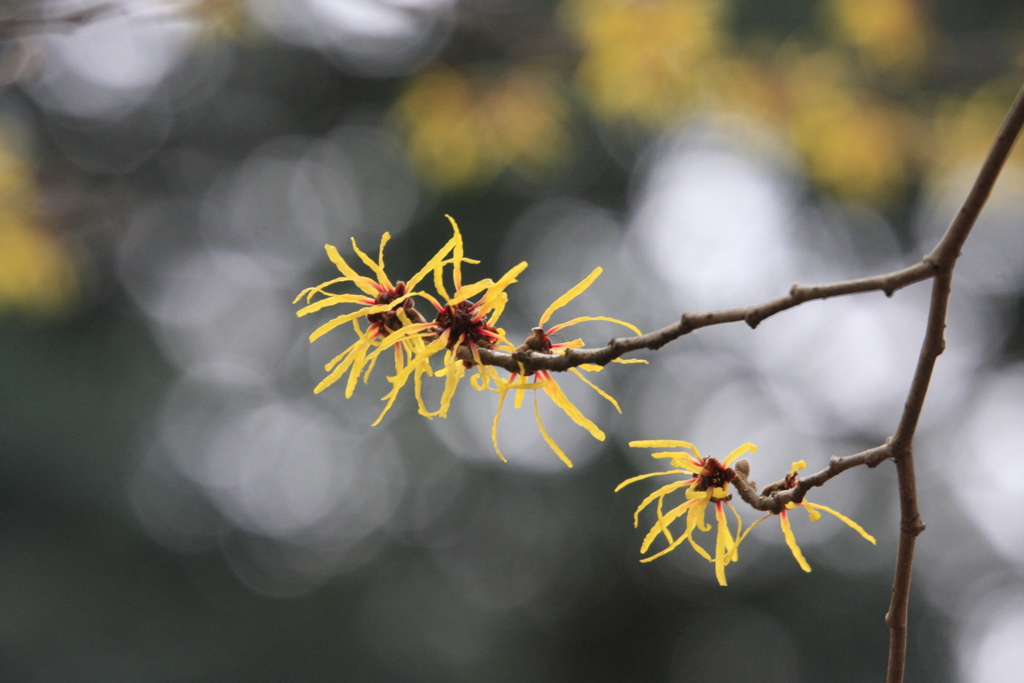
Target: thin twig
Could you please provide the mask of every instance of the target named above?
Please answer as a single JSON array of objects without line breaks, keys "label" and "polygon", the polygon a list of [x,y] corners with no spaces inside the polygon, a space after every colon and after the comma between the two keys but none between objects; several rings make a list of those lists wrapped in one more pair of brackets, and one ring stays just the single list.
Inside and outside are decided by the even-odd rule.
[{"label": "thin twig", "polygon": [[[653,332],[638,336],[612,339],[605,347],[586,349],[569,349],[566,353],[557,355],[525,351],[510,353],[480,348],[480,358],[484,364],[498,366],[513,372],[520,372],[520,365],[528,373],[538,370],[563,371],[584,364],[605,365],[627,353],[643,349],[655,350],[676,339],[703,327],[743,321],[753,329],[766,318],[806,302],[865,292],[881,291],[890,296],[899,289],[935,276],[936,267],[927,256],[916,264],[890,273],[871,277],[810,286],[795,284],[787,294],[753,306],[699,313],[685,313],[678,322]],[[460,357],[468,361],[473,361],[470,349],[461,349]]]},{"label": "thin twig", "polygon": [[886,444],[855,454],[843,457],[832,456],[826,468],[812,475],[800,478],[795,487],[784,490],[778,488],[778,483],[769,487],[759,493],[754,483],[749,480],[749,463],[745,460],[738,461],[734,466],[737,476],[733,482],[742,499],[754,509],[765,512],[780,513],[789,503],[800,504],[811,488],[822,486],[826,482],[840,473],[857,466],[866,465],[871,469],[892,456],[891,448]]}]

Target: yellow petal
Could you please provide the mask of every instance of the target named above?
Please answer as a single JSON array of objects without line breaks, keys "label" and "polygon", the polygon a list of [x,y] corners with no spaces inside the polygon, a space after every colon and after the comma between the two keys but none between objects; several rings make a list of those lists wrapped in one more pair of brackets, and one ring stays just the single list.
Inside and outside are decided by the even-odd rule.
[{"label": "yellow petal", "polygon": [[411,291],[427,274],[431,273],[455,246],[454,238],[448,241],[415,275],[406,282],[407,289]]},{"label": "yellow petal", "polygon": [[597,267],[585,278],[561,296],[556,299],[545,311],[542,315],[537,326],[543,327],[554,311],[566,305],[589,287],[603,271],[601,267]]},{"label": "yellow petal", "polygon": [[345,399],[351,398],[361,373],[361,369],[364,365],[369,345],[362,345],[358,352],[352,355],[354,358],[345,391]]},{"label": "yellow petal", "polygon": [[[495,308],[498,302],[502,297],[506,288],[517,281],[516,278],[529,264],[524,261],[518,264],[508,271],[496,282],[490,286],[480,301],[481,309],[487,312]],[[504,307],[504,301],[500,304]]]},{"label": "yellow petal", "polygon": [[716,519],[718,523],[718,532],[716,538],[715,570],[718,581],[721,586],[726,586],[727,584],[724,571],[725,567],[725,558],[732,540],[728,530],[728,524],[721,504],[716,504]]},{"label": "yellow petal", "polygon": [[[488,319],[488,324],[494,326],[500,318],[507,304],[508,298],[507,294],[502,292],[489,303],[490,311]],[[503,330],[498,330],[501,339],[513,350],[515,347],[504,339],[504,334]]]},{"label": "yellow petal", "polygon": [[304,307],[296,312],[296,316],[301,317],[329,306],[341,303],[358,303],[367,306],[372,306],[375,301],[364,295],[358,294],[342,294],[340,295],[332,295]]},{"label": "yellow petal", "polygon": [[780,522],[787,544],[798,563],[805,572],[810,572],[811,568],[805,559],[796,541],[786,512],[780,513]]},{"label": "yellow petal", "polygon": [[393,385],[392,389],[382,400],[387,402],[384,409],[371,426],[377,426],[394,403],[401,388],[415,370],[422,368],[425,363],[429,366],[429,359],[431,355],[441,350],[446,346],[448,338],[447,333],[443,335],[429,344],[414,358],[410,359],[409,363],[395,377],[389,378]]},{"label": "yellow petal", "polygon": [[364,276],[360,276],[343,258],[335,247],[331,245],[325,245],[325,249],[329,258],[342,273],[360,289],[374,298],[380,293],[378,288],[374,286],[374,281]]},{"label": "yellow petal", "polygon": [[473,297],[487,289],[495,284],[489,279],[485,279],[480,281],[460,288],[455,291],[452,298],[448,300],[447,304],[453,306],[458,303]]},{"label": "yellow petal", "polygon": [[804,502],[806,507],[825,511],[837,517],[860,534],[864,538],[873,544],[876,544],[876,539],[865,531],[860,525],[844,515],[832,509],[822,505]]},{"label": "yellow petal", "polygon": [[310,336],[310,342],[314,341],[336,327],[352,320],[376,313],[388,311],[398,305],[411,295],[407,294],[389,303],[363,308],[357,311],[342,315],[322,325],[313,332]]},{"label": "yellow petal", "polygon": [[791,473],[794,474],[800,470],[805,469],[807,466],[806,461],[801,460],[792,463]]},{"label": "yellow petal", "polygon": [[383,352],[410,337],[418,334],[431,326],[431,323],[419,323],[402,327],[398,330],[392,332],[380,342],[379,346],[373,353],[374,358]]},{"label": "yellow petal", "polygon": [[[652,502],[657,499],[662,499],[668,494],[686,485],[686,481],[677,481],[662,487],[652,493],[645,498],[637,508],[634,513],[634,527],[637,528],[639,521],[639,514]],[[687,506],[687,502],[682,505]]]},{"label": "yellow petal", "polygon": [[705,499],[702,505],[701,501],[697,501],[688,514],[687,525],[687,532],[689,535],[691,545],[697,553],[709,562],[713,562],[712,556],[695,541],[693,532],[696,528],[705,531],[710,530],[710,526],[704,523],[704,514],[707,504]]},{"label": "yellow petal", "polygon": [[596,391],[600,395],[611,403],[620,414],[622,413],[620,406],[614,398],[592,383],[588,380],[575,368],[570,368],[570,370],[586,384]]},{"label": "yellow petal", "polygon": [[453,350],[446,359],[445,364],[448,370],[444,390],[441,399],[440,407],[436,414],[445,419],[458,384],[461,379],[465,374],[466,369],[461,360],[456,356]]},{"label": "yellow petal", "polygon": [[457,224],[452,216],[445,214],[452,226],[454,233],[454,237],[455,243],[453,257],[453,280],[456,291],[462,287],[461,273],[461,265],[464,255],[464,249],[462,237]]},{"label": "yellow petal", "polygon": [[701,457],[698,449],[692,444],[688,442],[676,440],[639,440],[628,443],[630,447],[641,448],[684,448],[692,450],[698,459]]},{"label": "yellow petal", "polygon": [[[683,515],[696,501],[687,501],[674,508],[664,515],[659,517],[657,521],[645,537],[640,550],[641,554],[646,553],[653,541],[679,517]],[[681,541],[686,539],[686,534],[678,540]],[[671,542],[670,546],[678,545],[677,543]]]},{"label": "yellow petal", "polygon": [[[661,520],[664,516],[663,506],[664,500],[664,496],[658,498],[658,503],[656,509],[656,513],[659,520]],[[662,532],[668,544],[674,543],[673,535],[667,526],[662,526]]]},{"label": "yellow petal", "polygon": [[731,545],[725,560],[725,564],[728,564],[729,562],[738,560],[738,553],[739,539],[742,538],[742,520],[737,510],[729,503],[725,503],[733,513],[737,521],[736,541]]},{"label": "yellow petal", "polygon": [[391,238],[390,233],[386,231],[383,233],[380,244],[379,249],[378,265],[382,273],[385,267],[384,262],[384,257],[383,255],[385,246]]},{"label": "yellow petal", "polygon": [[539,411],[539,406],[536,391],[534,397],[535,416],[540,432],[542,436],[549,446],[570,469],[573,465],[572,462],[558,446],[554,440],[549,436],[544,427]]},{"label": "yellow petal", "polygon": [[637,327],[627,322],[614,318],[602,316],[585,316],[573,319],[564,323],[561,323],[551,328],[549,332],[553,333],[582,322],[595,321],[603,321],[615,323],[626,327],[639,336],[642,332]]},{"label": "yellow petal", "polygon": [[492,425],[492,440],[495,450],[502,462],[507,462],[507,459],[502,454],[498,445],[498,440],[497,436],[499,420],[505,398],[506,397],[508,389],[499,391],[499,400],[496,413]]},{"label": "yellow petal", "polygon": [[658,452],[651,455],[652,458],[660,459],[667,458],[672,458],[672,464],[673,466],[685,469],[696,474],[700,474],[703,470],[703,465],[691,457],[688,453],[682,452]]},{"label": "yellow petal", "polygon": [[648,474],[639,475],[628,479],[622,482],[616,487],[614,491],[617,492],[629,484],[652,477],[673,474],[682,474],[686,475],[690,473],[681,470],[671,470],[671,471],[647,473]]},{"label": "yellow petal", "polygon": [[[354,236],[351,239],[353,249],[362,262],[370,268],[377,276],[379,283],[389,289],[393,287],[390,281],[384,272],[383,268],[374,261],[358,248]],[[386,240],[381,240],[385,242]]]},{"label": "yellow petal", "polygon": [[577,424],[585,429],[596,439],[600,441],[605,441],[605,434],[594,423],[584,416],[575,405],[571,403],[554,380],[550,380],[551,383],[543,389],[556,405],[560,408]]},{"label": "yellow petal", "polygon": [[740,536],[738,533],[738,538],[734,547],[733,555],[729,561],[734,561],[736,551],[741,543],[749,534],[751,530],[760,524],[760,522],[772,516],[772,513],[769,513],[754,522]]},{"label": "yellow petal", "polygon": [[614,363],[625,364],[648,364],[648,361],[643,359],[630,359],[616,358],[610,361]]},{"label": "yellow petal", "polygon": [[748,442],[735,449],[727,456],[723,462],[723,466],[728,466],[741,456],[749,452],[757,452],[757,446],[749,442]]}]

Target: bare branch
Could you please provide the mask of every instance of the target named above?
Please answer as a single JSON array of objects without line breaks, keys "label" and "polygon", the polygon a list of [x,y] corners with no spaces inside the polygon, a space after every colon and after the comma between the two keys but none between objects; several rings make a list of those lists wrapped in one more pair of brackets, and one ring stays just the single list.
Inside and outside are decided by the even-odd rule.
[{"label": "bare branch", "polygon": [[[700,313],[685,313],[680,321],[656,331],[638,336],[612,339],[605,347],[586,349],[570,349],[564,354],[557,355],[520,351],[511,354],[494,350],[480,349],[480,357],[484,364],[499,366],[511,372],[520,372],[520,365],[528,373],[538,370],[564,371],[582,364],[605,365],[627,353],[643,349],[656,350],[676,339],[703,327],[743,321],[753,328],[770,316],[809,301],[872,291],[882,291],[889,297],[898,289],[935,276],[936,266],[928,257],[915,265],[886,274],[871,277],[810,286],[795,284],[787,294],[754,306]],[[460,357],[468,361],[473,360],[469,349],[461,349]]]},{"label": "bare branch", "polygon": [[795,487],[788,489],[780,489],[781,481],[767,487],[759,494],[754,483],[749,481],[750,472],[749,463],[745,460],[738,461],[735,466],[737,476],[733,482],[742,499],[756,510],[778,514],[791,502],[797,504],[801,503],[811,488],[818,487],[842,472],[861,465],[873,468],[893,455],[890,446],[886,444],[855,454],[843,457],[832,456],[826,468],[812,475],[800,478]]}]

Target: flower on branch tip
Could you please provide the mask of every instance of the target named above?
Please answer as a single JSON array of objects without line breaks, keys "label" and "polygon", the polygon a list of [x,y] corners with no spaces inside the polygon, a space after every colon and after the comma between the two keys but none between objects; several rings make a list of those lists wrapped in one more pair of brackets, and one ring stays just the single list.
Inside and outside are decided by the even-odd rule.
[{"label": "flower on branch tip", "polygon": [[[534,390],[534,412],[541,436],[567,467],[573,467],[572,462],[545,429],[539,410],[537,391],[541,390],[577,424],[585,429],[597,440],[603,441],[606,435],[570,401],[549,371],[541,370],[529,373],[522,369],[519,373],[513,372],[507,380],[495,379],[499,396],[498,406],[492,426],[492,441],[496,452],[502,461],[507,461],[499,448],[497,434],[500,415],[509,390],[515,390],[514,408],[521,407],[526,390]],[[542,315],[539,322],[523,345],[514,350],[508,343],[509,351],[530,351],[543,354],[564,354],[568,349],[581,348],[584,344],[582,338],[555,344],[550,337],[569,326],[588,321],[605,321],[623,325],[639,336],[641,331],[631,324],[617,319],[601,316],[590,316],[578,317],[545,329],[545,325],[556,310],[566,305],[588,288],[603,271],[599,266],[580,282],[554,301]],[[615,399],[587,379],[580,370],[599,373],[604,366],[590,364],[568,369],[609,402],[621,413],[621,409]],[[646,363],[646,361],[634,359],[628,360],[616,359],[612,362],[629,363]]]},{"label": "flower on branch tip", "polygon": [[[781,528],[787,543],[794,557],[805,572],[810,572],[811,568],[802,553],[795,539],[788,516],[788,511],[800,506],[806,510],[812,522],[818,521],[821,517],[821,511],[827,512],[838,518],[860,534],[864,538],[872,544],[876,544],[876,539],[865,531],[861,526],[844,515],[828,507],[803,500],[799,503],[789,502],[783,510],[778,513],[770,513],[754,522],[740,538],[736,545],[738,546],[750,531],[765,519],[774,515],[779,517]],[[802,460],[793,463],[791,470],[778,487],[779,491],[789,490],[795,487],[799,479],[797,472],[802,469],[806,468],[806,462]]]},{"label": "flower on branch tip", "polygon": [[[427,339],[412,357],[406,366],[389,379],[393,384],[393,390],[383,398],[388,402],[375,425],[391,407],[401,387],[414,372],[419,398],[420,376],[431,371],[429,358],[435,354],[444,351],[444,366],[433,375],[445,378],[445,385],[438,411],[429,412],[420,401],[420,413],[429,418],[436,416],[446,417],[459,382],[474,365],[478,368],[478,375],[474,378],[473,387],[481,390],[489,388],[491,382],[497,380],[497,373],[493,368],[482,363],[479,354],[479,348],[490,349],[499,343],[508,344],[503,330],[495,326],[509,300],[505,290],[528,265],[524,261],[511,269],[496,282],[488,279],[463,285],[461,265],[466,262],[477,263],[465,258],[462,237],[456,222],[451,216],[447,216],[453,228],[452,259],[438,258],[432,259],[434,286],[444,303],[426,292],[417,292],[436,308],[436,318],[421,328],[428,332]],[[444,267],[452,265],[451,279],[455,289],[450,295],[444,281]],[[464,361],[458,356],[461,348],[468,348],[474,361]]]},{"label": "flower on branch tip", "polygon": [[[310,343],[341,325],[352,323],[358,339],[324,366],[328,374],[313,391],[318,394],[348,373],[345,396],[350,398],[360,377],[366,382],[380,354],[393,347],[397,375],[401,375],[409,359],[420,355],[427,344],[423,338],[430,333],[431,325],[421,318],[413,305],[413,296],[429,296],[412,290],[455,249],[456,241],[454,237],[440,250],[408,281],[391,282],[384,269],[384,249],[391,236],[385,232],[380,243],[378,259],[374,260],[361,251],[352,238],[353,250],[375,277],[362,276],[345,260],[333,245],[325,245],[327,255],[340,272],[341,276],[302,291],[293,303],[298,303],[304,296],[307,304],[296,313],[300,317],[337,304],[357,304],[356,310],[345,313],[318,327],[310,336]],[[336,293],[327,288],[348,283],[356,286],[360,293]],[[417,381],[417,398],[421,404],[420,386]],[[366,324],[365,330],[359,321]]]},{"label": "flower on branch tip", "polygon": [[[641,554],[646,553],[658,536],[666,538],[667,546],[659,552],[640,560],[649,562],[670,552],[687,540],[697,553],[715,565],[716,576],[720,585],[726,585],[725,566],[738,559],[738,548],[743,522],[730,502],[729,486],[737,474],[729,465],[748,452],[756,452],[757,446],[748,442],[735,449],[721,462],[712,457],[704,457],[694,445],[688,442],[673,440],[645,440],[630,442],[630,446],[636,448],[669,448],[681,450],[655,452],[651,456],[658,459],[669,457],[673,470],[649,473],[626,479],[615,488],[616,493],[629,484],[652,477],[670,475],[681,475],[685,477],[659,488],[644,499],[634,513],[634,527],[638,526],[640,512],[656,501],[657,520],[646,536],[641,546]],[[717,529],[714,558],[694,538],[695,531],[709,532],[712,528],[705,521],[705,511],[710,504],[714,504]],[[668,511],[664,511],[665,496],[685,487],[686,501]],[[685,514],[686,519],[684,532],[675,538],[669,526]],[[730,530],[724,508],[732,509],[737,522],[735,538]]]}]

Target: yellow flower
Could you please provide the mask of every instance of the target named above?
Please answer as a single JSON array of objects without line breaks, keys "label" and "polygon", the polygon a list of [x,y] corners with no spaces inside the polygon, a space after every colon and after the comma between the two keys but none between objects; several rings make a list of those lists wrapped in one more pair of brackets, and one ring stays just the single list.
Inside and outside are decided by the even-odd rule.
[{"label": "yellow flower", "polygon": [[[669,544],[665,549],[640,561],[649,562],[673,550],[686,540],[705,559],[715,564],[716,576],[721,586],[726,585],[725,570],[727,564],[738,559],[738,544],[729,529],[724,509],[727,504],[737,518],[736,536],[740,537],[742,522],[738,514],[728,501],[731,497],[728,487],[737,474],[729,466],[738,458],[748,452],[756,452],[757,447],[749,442],[735,449],[721,462],[711,457],[703,457],[694,445],[685,441],[667,440],[632,441],[629,446],[637,448],[674,448],[687,450],[655,452],[653,458],[671,458],[672,470],[641,475],[625,480],[616,487],[615,492],[634,482],[657,476],[680,474],[688,477],[664,486],[646,497],[634,513],[634,527],[638,526],[640,512],[656,500],[658,520],[645,537],[640,551],[645,554],[658,535],[663,535]],[[710,531],[710,526],[704,520],[706,508],[714,502],[717,525],[716,548],[714,558],[696,542],[693,536],[695,530]],[[664,498],[669,494],[686,486],[686,501],[665,513],[663,509]],[[674,538],[669,528],[672,523],[686,513],[686,529],[680,537]]]},{"label": "yellow flower", "polygon": [[[520,408],[526,390],[534,390],[534,411],[541,434],[549,446],[569,468],[573,467],[572,462],[546,431],[540,416],[536,390],[541,389],[577,424],[584,428],[597,440],[603,441],[606,435],[570,401],[548,371],[539,370],[529,376],[524,372],[512,373],[508,380],[497,380],[499,397],[499,403],[492,427],[492,440],[496,451],[502,461],[506,461],[498,446],[497,431],[502,408],[508,392],[512,389],[516,390],[514,406]],[[588,288],[603,271],[598,266],[583,280],[553,302],[543,314],[538,324],[524,344],[525,349],[544,354],[563,354],[568,349],[584,346],[582,339],[561,343],[553,343],[550,336],[570,326],[587,321],[607,321],[623,325],[639,336],[640,330],[631,324],[612,318],[601,316],[592,317],[588,316],[575,318],[547,329],[543,327],[553,313],[570,302]],[[569,368],[571,372],[607,400],[621,413],[621,409],[615,399],[591,382],[576,368]],[[598,365],[584,364],[579,367],[591,373],[604,369]],[[616,359],[616,363],[647,363],[642,360],[627,360]]]},{"label": "yellow flower", "polygon": [[[784,510],[777,514],[780,520],[780,525],[788,546],[801,568],[806,572],[810,572],[811,568],[804,557],[795,539],[788,516],[788,511],[800,506],[806,509],[812,522],[821,519],[820,511],[828,512],[841,520],[874,545],[877,540],[865,531],[861,526],[844,515],[828,507],[804,501],[800,503],[789,503]],[[782,485],[778,490],[788,490],[794,488],[798,480],[797,471],[806,468],[806,462],[802,460],[793,463],[791,471],[786,475]],[[776,513],[770,513],[755,521],[742,535],[737,542],[737,547],[752,529],[762,521]]]},{"label": "yellow flower", "polygon": [[[503,331],[495,326],[507,303],[507,295],[504,291],[528,265],[522,262],[510,270],[496,282],[488,279],[464,285],[462,281],[461,263],[476,262],[464,258],[463,243],[457,224],[451,216],[447,216],[454,230],[452,243],[453,257],[449,259],[432,258],[435,290],[445,300],[444,304],[425,292],[417,293],[432,303],[437,311],[434,321],[416,329],[429,331],[434,339],[419,348],[406,366],[398,370],[395,376],[389,379],[395,386],[384,399],[388,402],[375,425],[391,407],[402,386],[415,371],[418,391],[420,375],[430,371],[429,357],[445,349],[444,367],[434,374],[446,379],[439,409],[433,412],[426,411],[421,402],[420,413],[428,417],[439,416],[446,417],[458,384],[468,369],[476,365],[479,371],[475,388],[486,389],[497,377],[496,370],[480,362],[479,348],[491,349],[499,342],[508,344]],[[444,283],[443,270],[450,263],[452,267],[453,294],[449,295]],[[462,347],[468,348],[476,362],[464,361],[457,356]],[[479,296],[475,302],[469,300]]]},{"label": "yellow flower", "polygon": [[[353,249],[362,262],[372,271],[376,279],[360,275],[348,264],[335,247],[326,244],[327,255],[343,275],[300,293],[294,303],[305,297],[308,305],[297,312],[298,317],[338,304],[358,304],[358,309],[339,316],[317,328],[310,336],[310,343],[339,326],[351,322],[357,335],[357,340],[327,364],[324,369],[329,373],[313,391],[319,393],[348,373],[345,396],[350,398],[360,376],[367,380],[380,354],[390,348],[394,348],[396,373],[401,374],[406,365],[406,359],[421,353],[426,345],[423,338],[431,330],[431,324],[423,321],[413,307],[413,296],[424,296],[423,292],[413,292],[416,285],[442,263],[455,248],[457,235],[432,257],[422,269],[406,282],[392,283],[384,271],[383,249],[391,237],[385,232],[381,240],[377,262],[363,253],[352,238]],[[330,293],[326,288],[340,283],[353,283],[362,293]],[[416,394],[422,408],[420,373],[416,379]],[[364,319],[368,326],[364,331],[359,320]],[[313,302],[315,295],[324,297]]]}]

